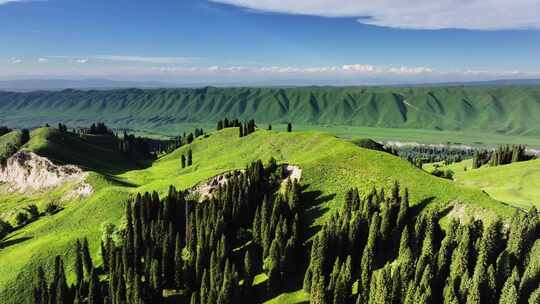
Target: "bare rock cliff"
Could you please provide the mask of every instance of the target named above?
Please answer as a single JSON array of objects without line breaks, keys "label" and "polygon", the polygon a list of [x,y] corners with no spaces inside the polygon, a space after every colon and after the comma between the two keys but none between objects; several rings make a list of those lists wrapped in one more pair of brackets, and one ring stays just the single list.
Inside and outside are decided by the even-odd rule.
[{"label": "bare rock cliff", "polygon": [[[23,192],[30,191],[37,191],[54,187],[59,186],[67,182],[78,182],[86,188],[89,186],[83,182],[87,175],[81,168],[73,165],[56,165],[46,158],[31,152],[20,151],[10,157],[3,166],[0,166],[0,181],[9,185],[9,191],[19,191]],[[86,189],[84,194],[88,193],[89,189]]]}]

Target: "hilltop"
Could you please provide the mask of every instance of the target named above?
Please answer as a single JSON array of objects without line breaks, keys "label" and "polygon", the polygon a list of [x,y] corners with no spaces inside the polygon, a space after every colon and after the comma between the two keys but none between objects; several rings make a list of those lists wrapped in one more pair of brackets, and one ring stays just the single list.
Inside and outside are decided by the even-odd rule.
[{"label": "hilltop", "polygon": [[383,128],[401,128],[440,131],[461,131],[508,135],[519,135],[530,136],[540,134],[540,86],[473,86],[431,87],[311,87],[289,88],[215,88],[211,87],[196,89],[140,89],[40,91],[24,93],[0,92],[0,122],[15,126],[32,126],[50,123],[64,122],[70,125],[84,125],[97,120],[101,120],[114,127],[159,131],[170,134],[185,130],[182,125],[213,123],[224,117],[236,117],[240,119],[254,119],[258,122],[278,124],[291,121],[298,125],[315,126],[357,126]]}]

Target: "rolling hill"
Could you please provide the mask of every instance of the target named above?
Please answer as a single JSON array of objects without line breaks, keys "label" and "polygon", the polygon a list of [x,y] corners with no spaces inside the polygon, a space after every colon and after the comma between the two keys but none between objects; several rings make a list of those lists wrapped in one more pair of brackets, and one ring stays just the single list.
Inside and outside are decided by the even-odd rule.
[{"label": "rolling hill", "polygon": [[[540,159],[493,167],[486,166],[476,169],[471,168],[472,164],[471,160],[467,160],[444,167],[454,171],[454,180],[459,184],[468,187],[480,189],[486,192],[492,197],[498,200],[518,207],[527,209],[533,206],[540,209]],[[426,170],[432,170],[432,166],[427,166]],[[467,168],[466,172],[463,168]]]},{"label": "rolling hill", "polygon": [[[429,174],[390,154],[361,148],[354,144],[324,133],[310,132],[295,132],[291,133],[260,130],[246,137],[240,138],[236,129],[226,129],[195,140],[191,145],[183,147],[155,161],[150,167],[142,169],[132,168],[128,170],[118,160],[118,155],[96,144],[99,140],[84,140],[70,134],[59,134],[55,129],[41,128],[32,132],[30,141],[22,150],[44,154],[60,164],[76,163],[91,171],[85,181],[93,187],[93,194],[88,197],[67,200],[62,203],[64,210],[56,214],[41,217],[36,221],[17,230],[5,239],[0,250],[0,303],[22,303],[30,297],[29,290],[23,282],[31,282],[37,265],[53,265],[54,255],[63,255],[68,273],[68,280],[72,281],[73,245],[77,238],[88,237],[93,258],[100,264],[99,245],[104,223],[121,224],[124,212],[124,202],[131,196],[139,192],[155,190],[164,195],[171,184],[183,189],[191,187],[214,176],[231,170],[244,168],[249,162],[259,159],[266,161],[272,156],[282,163],[296,164],[302,171],[302,183],[312,203],[308,208],[307,218],[313,228],[321,225],[330,214],[341,206],[347,190],[351,187],[357,187],[364,193],[373,187],[390,186],[397,180],[411,191],[411,202],[418,212],[426,207],[443,209],[447,206],[459,206],[468,214],[488,220],[513,213],[513,209],[494,200],[479,190],[462,187],[450,181],[434,177]],[[34,193],[8,193],[0,189],[3,207],[19,210],[30,203],[37,203],[40,207],[52,199],[61,200],[69,189],[69,184],[49,191]],[[181,170],[179,158],[189,150],[193,151],[193,165]],[[109,170],[118,165],[122,170]],[[461,217],[460,213],[452,214]]]},{"label": "rolling hill", "polygon": [[66,122],[70,125],[82,125],[101,120],[114,127],[122,127],[143,130],[156,130],[172,134],[182,129],[180,125],[188,123],[213,123],[224,117],[237,117],[241,119],[254,119],[261,123],[283,123],[291,121],[298,125],[363,126],[367,127],[420,129],[439,131],[470,131],[495,134],[532,136],[540,134],[540,86],[455,86],[450,87],[334,87],[270,88],[215,88],[211,87],[196,89],[147,89],[89,90],[38,91],[25,93],[0,92],[0,123],[12,126],[36,126],[48,123]]}]

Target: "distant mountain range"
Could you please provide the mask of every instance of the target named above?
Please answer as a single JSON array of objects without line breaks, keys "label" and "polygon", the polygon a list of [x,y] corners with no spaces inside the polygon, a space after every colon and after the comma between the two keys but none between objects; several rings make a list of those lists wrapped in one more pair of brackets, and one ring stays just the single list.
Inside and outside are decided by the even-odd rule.
[{"label": "distant mountain range", "polygon": [[[339,85],[352,86],[356,84],[352,81],[336,84],[327,81],[317,81],[303,80],[262,83],[183,83],[152,81],[120,81],[104,79],[85,79],[79,80],[57,79],[24,79],[20,80],[6,80],[0,81],[0,91],[12,91],[23,92],[39,90],[87,89],[100,89],[102,90],[124,88],[168,88],[201,87],[210,86],[225,87],[229,86],[234,87],[250,86],[269,87],[283,86],[284,82],[293,84],[288,86],[301,86],[296,84],[308,84],[325,86],[325,84],[330,83],[334,86]],[[403,83],[377,79],[372,79],[366,85],[408,86],[445,86],[449,85],[453,86],[460,85],[540,85],[540,79],[520,79],[498,80],[483,81],[461,82],[429,83]]]},{"label": "distant mountain range", "polygon": [[65,122],[69,125],[85,125],[100,120],[114,127],[154,130],[174,130],[179,124],[194,123],[213,123],[224,118],[254,119],[260,123],[285,123],[290,121],[296,124],[313,125],[367,126],[374,127],[487,132],[511,135],[540,135],[540,86],[530,85],[477,85],[472,86],[376,87],[295,87],[287,88],[257,87],[221,88],[212,87],[196,88],[89,90],[75,90],[20,92],[0,92],[0,125],[33,127],[49,123]]}]

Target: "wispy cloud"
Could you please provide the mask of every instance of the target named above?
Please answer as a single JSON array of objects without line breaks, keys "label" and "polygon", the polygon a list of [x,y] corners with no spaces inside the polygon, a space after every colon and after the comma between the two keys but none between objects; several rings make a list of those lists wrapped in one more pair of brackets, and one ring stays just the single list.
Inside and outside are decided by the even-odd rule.
[{"label": "wispy cloud", "polygon": [[49,60],[46,58],[38,58],[37,62],[38,61],[40,63],[47,63]]},{"label": "wispy cloud", "polygon": [[10,57],[10,62],[13,64],[19,64],[23,62],[23,60],[18,58],[12,57],[11,59]]},{"label": "wispy cloud", "polygon": [[149,56],[120,55],[92,55],[88,56],[47,56],[47,58],[56,59],[62,59],[77,60],[85,59],[88,61],[89,59],[101,61],[121,62],[132,63],[157,64],[184,64],[193,61],[200,58],[188,57],[171,57]]},{"label": "wispy cloud", "polygon": [[48,1],[46,0],[0,0],[0,5],[6,4],[12,2],[39,2]]},{"label": "wispy cloud", "polygon": [[100,55],[91,57],[100,60],[112,61],[127,62],[154,63],[152,64],[171,64],[186,63],[191,61],[195,59],[190,57],[163,57],[141,56],[119,55]]},{"label": "wispy cloud", "polygon": [[215,2],[233,5],[259,11],[320,16],[327,17],[350,17],[357,18],[360,23],[389,27],[416,29],[445,29],[452,28],[482,30],[540,28],[540,2],[536,0],[465,0],[418,0],[414,1],[394,0],[369,1],[349,0],[304,0],[284,1],[262,0],[209,0]]},{"label": "wispy cloud", "polygon": [[[140,65],[136,64],[128,65],[100,64],[89,58],[68,59],[64,64],[43,64],[37,65],[30,69],[26,66],[14,64],[0,65],[0,75],[7,77],[33,77],[38,76],[46,78],[55,77],[100,77],[123,80],[127,79],[150,80],[176,80],[184,82],[224,82],[249,83],[255,81],[259,83],[272,82],[287,83],[288,80],[294,80],[298,83],[310,84],[310,82],[324,84],[341,83],[360,84],[446,82],[459,81],[471,81],[505,79],[540,78],[540,71],[534,70],[518,70],[514,69],[502,70],[463,69],[459,70],[442,70],[426,66],[387,66],[362,63],[355,63],[340,65],[316,66],[292,66],[234,65],[190,66],[172,64]],[[10,63],[21,59],[11,58]],[[85,64],[91,60],[93,64]]]},{"label": "wispy cloud", "polygon": [[266,74],[295,74],[314,75],[318,74],[323,75],[325,74],[330,75],[340,74],[345,75],[410,75],[429,74],[438,73],[435,69],[427,67],[387,66],[381,66],[366,64],[348,64],[340,66],[319,66],[307,67],[285,66],[219,66],[197,67],[168,66],[156,67],[152,68],[163,72],[178,73],[211,73],[234,74],[251,74],[255,73]]}]

